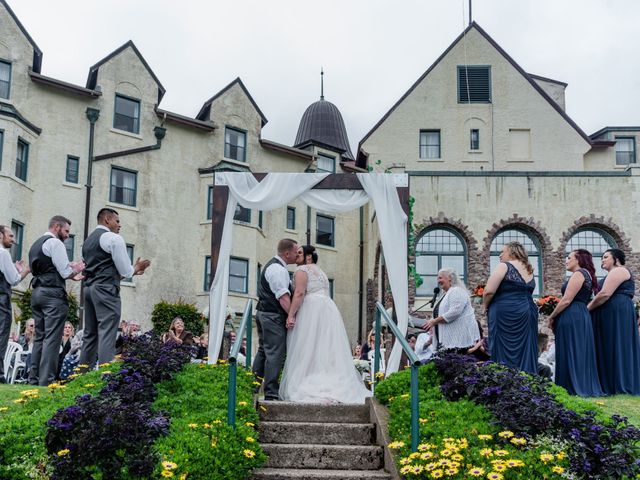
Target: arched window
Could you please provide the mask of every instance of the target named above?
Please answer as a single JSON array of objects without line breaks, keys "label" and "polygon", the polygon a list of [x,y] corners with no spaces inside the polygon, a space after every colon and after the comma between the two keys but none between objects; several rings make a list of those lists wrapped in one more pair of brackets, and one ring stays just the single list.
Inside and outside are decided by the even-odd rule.
[{"label": "arched window", "polygon": [[453,268],[460,277],[462,281],[466,283],[467,274],[466,267],[466,249],[465,244],[460,236],[452,230],[441,228],[437,228],[426,231],[416,242],[416,270],[424,282],[416,291],[417,296],[431,296],[437,284],[437,273],[442,268]]},{"label": "arched window", "polygon": [[541,250],[537,241],[530,235],[526,232],[522,230],[513,228],[515,229],[507,229],[503,230],[496,235],[491,243],[490,252],[490,264],[491,272],[500,263],[499,256],[504,245],[513,241],[517,241],[523,245],[529,257],[529,261],[533,267],[536,286],[535,285],[534,296],[539,296],[542,289],[542,269]]},{"label": "arched window", "polygon": [[608,273],[601,268],[601,264],[600,260],[604,252],[608,249],[617,247],[616,243],[611,236],[602,230],[592,227],[588,228],[582,228],[576,231],[569,240],[565,248],[565,253],[567,254],[576,249],[587,249],[593,256],[597,279],[601,279]]}]

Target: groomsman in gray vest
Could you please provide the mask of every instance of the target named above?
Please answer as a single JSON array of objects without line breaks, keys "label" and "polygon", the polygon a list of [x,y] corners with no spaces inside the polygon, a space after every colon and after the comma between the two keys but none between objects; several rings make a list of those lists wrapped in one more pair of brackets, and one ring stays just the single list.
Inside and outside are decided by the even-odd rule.
[{"label": "groomsman in gray vest", "polygon": [[299,246],[295,240],[283,239],[278,242],[277,254],[263,267],[258,288],[259,301],[257,307],[256,322],[259,340],[259,347],[253,365],[254,374],[264,379],[264,390],[265,400],[279,400],[279,384],[278,379],[284,363],[286,351],[286,321],[291,302],[291,284],[287,265],[296,263]]},{"label": "groomsman in gray vest", "polygon": [[143,274],[150,264],[149,260],[137,259],[134,265],[131,264],[123,237],[118,234],[121,228],[118,211],[108,208],[102,208],[97,215],[98,226],[86,239],[82,248],[82,253],[86,266],[84,272],[84,339],[79,364],[94,367],[97,359],[99,364],[107,363],[113,360],[115,353],[115,346],[121,314],[120,283],[121,279]]},{"label": "groomsman in gray vest", "polygon": [[24,261],[18,261],[13,263],[9,250],[14,242],[14,232],[8,227],[0,224],[0,383],[6,383],[5,374],[4,357],[7,349],[10,333],[12,317],[11,300],[12,286],[16,285],[23,280],[30,270],[25,265]]},{"label": "groomsman in gray vest", "polygon": [[35,335],[29,374],[29,384],[45,386],[55,381],[59,359],[59,354],[64,325],[67,318],[69,307],[66,289],[66,279],[81,280],[80,274],[84,268],[84,262],[69,262],[67,252],[63,242],[69,237],[71,220],[59,215],[51,218],[48,231],[34,242],[29,252],[29,264],[33,276],[31,301],[32,315],[35,321]]}]

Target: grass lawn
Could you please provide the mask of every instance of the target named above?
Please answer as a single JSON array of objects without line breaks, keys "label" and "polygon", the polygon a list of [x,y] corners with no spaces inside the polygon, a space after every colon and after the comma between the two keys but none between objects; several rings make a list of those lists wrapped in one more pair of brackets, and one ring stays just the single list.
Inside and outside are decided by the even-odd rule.
[{"label": "grass lawn", "polygon": [[32,386],[25,384],[0,384],[0,407],[6,406],[7,407],[14,405],[13,401],[21,397],[20,392],[25,390],[36,389],[42,389],[43,392],[47,390],[47,387],[42,387]]},{"label": "grass lawn", "polygon": [[628,395],[615,395],[617,396],[594,398],[589,399],[598,405],[605,414],[612,415],[616,414],[628,417],[630,423],[640,428],[640,397]]}]

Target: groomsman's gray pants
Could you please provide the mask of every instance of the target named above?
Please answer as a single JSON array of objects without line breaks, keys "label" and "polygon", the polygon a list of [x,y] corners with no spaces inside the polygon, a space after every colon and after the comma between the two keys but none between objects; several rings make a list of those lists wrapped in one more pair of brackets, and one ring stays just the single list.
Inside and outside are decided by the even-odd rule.
[{"label": "groomsman's gray pants", "polygon": [[4,358],[8,345],[10,333],[12,316],[11,315],[11,304],[10,295],[5,293],[0,292],[0,377],[4,377],[6,373],[6,366],[4,364]]},{"label": "groomsman's gray pants", "polygon": [[93,368],[97,357],[98,364],[108,363],[113,360],[115,353],[115,346],[117,335],[117,331],[121,315],[121,301],[118,286],[110,284],[93,284],[84,288],[84,332],[82,348],[79,364],[85,364]]},{"label": "groomsman's gray pants", "polygon": [[66,292],[60,288],[54,287],[37,287],[33,289],[31,301],[32,315],[35,321],[35,334],[31,360],[31,366],[29,374],[29,384],[45,386],[54,382],[56,377],[61,343],[65,322],[67,318],[69,308]]},{"label": "groomsman's gray pants", "polygon": [[284,364],[286,349],[286,319],[283,315],[276,313],[258,311],[256,315],[256,322],[259,340],[259,347],[253,365],[253,371],[255,375],[264,378],[264,391],[265,399],[271,400],[279,398],[279,376]]}]

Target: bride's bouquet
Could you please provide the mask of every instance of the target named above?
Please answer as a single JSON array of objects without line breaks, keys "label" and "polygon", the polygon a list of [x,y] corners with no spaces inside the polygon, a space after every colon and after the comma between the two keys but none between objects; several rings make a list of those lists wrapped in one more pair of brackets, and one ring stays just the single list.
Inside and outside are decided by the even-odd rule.
[{"label": "bride's bouquet", "polygon": [[557,296],[549,295],[547,296],[537,299],[536,303],[538,307],[539,312],[544,315],[550,315],[554,310],[558,304],[560,300]]}]

